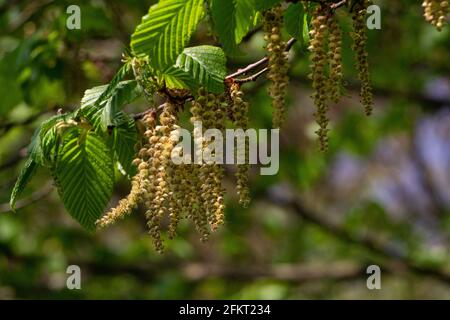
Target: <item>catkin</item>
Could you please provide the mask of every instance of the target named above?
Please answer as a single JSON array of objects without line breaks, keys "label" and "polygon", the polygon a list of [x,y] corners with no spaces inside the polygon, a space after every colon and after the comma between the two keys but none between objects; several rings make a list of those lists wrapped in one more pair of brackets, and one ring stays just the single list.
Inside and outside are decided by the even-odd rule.
[{"label": "catkin", "polygon": [[[221,141],[221,148],[217,149],[218,154],[214,154],[215,158],[223,160],[219,163],[213,163],[214,178],[214,182],[212,188],[213,193],[215,198],[213,206],[214,212],[213,218],[211,222],[211,226],[214,231],[219,225],[224,224],[224,214],[225,206],[224,202],[225,190],[222,185],[222,181],[225,174],[225,170],[223,165],[224,161],[223,146],[223,141]],[[215,124],[215,128],[223,134],[225,130],[226,116],[226,110],[227,104],[225,94],[220,95],[216,96],[216,102],[214,106]]]},{"label": "catkin", "polygon": [[[201,222],[200,229],[203,230],[206,223],[207,222],[214,231],[218,225],[223,223],[224,207],[224,190],[222,186],[222,180],[224,175],[224,171],[222,163],[216,163],[216,159],[223,163],[223,154],[217,154],[214,152],[222,150],[223,145],[216,150],[214,141],[208,141],[194,132],[194,139],[198,147],[198,156],[202,158],[203,163],[198,168],[202,202],[203,214],[201,217],[196,217],[199,222]],[[191,108],[192,115],[191,120],[192,124],[200,120],[204,132],[209,129],[217,129],[223,134],[225,118],[225,110],[223,110],[223,98],[214,94],[208,93],[202,88],[198,91],[198,96]],[[212,158],[208,164],[204,161],[209,159],[203,159],[204,154],[210,154]],[[202,221],[203,217],[206,217],[206,221]],[[194,131],[198,129],[194,128]]]},{"label": "catkin", "polygon": [[449,1],[445,0],[424,0],[422,4],[424,11],[424,17],[426,21],[435,26],[438,31],[441,31],[443,27],[447,22],[447,17],[450,11]]},{"label": "catkin", "polygon": [[[237,193],[239,197],[239,202],[243,207],[247,207],[250,203],[249,180],[249,152],[248,150],[249,146],[244,134],[244,145],[237,145],[236,154],[242,152],[245,156],[245,164],[237,164],[237,171],[236,175],[237,185]],[[249,121],[248,114],[249,104],[243,100],[243,94],[238,83],[231,84],[230,93],[232,104],[232,110],[234,126],[238,129],[247,130]]]},{"label": "catkin", "polygon": [[[146,162],[148,158],[147,151],[149,147],[149,144],[147,140],[139,151],[136,158],[133,160],[133,164],[138,168],[137,174],[132,178],[131,185],[131,190],[127,197],[120,200],[117,206],[113,208],[101,218],[96,221],[96,225],[100,228],[106,227],[113,224],[119,219],[132,212],[132,210],[137,208],[138,203],[142,201],[143,195],[146,192],[142,182],[148,177],[149,171],[148,163]],[[150,113],[143,118],[143,123],[147,131],[148,130],[153,130],[156,122],[154,113]]]},{"label": "catkin", "polygon": [[170,103],[166,103],[164,109],[159,118],[160,124],[154,130],[147,133],[150,137],[151,148],[150,149],[150,173],[149,178],[146,182],[147,187],[146,202],[146,206],[147,210],[145,214],[150,235],[152,236],[155,248],[159,252],[163,252],[164,248],[161,235],[161,222],[166,213],[170,213],[174,208],[167,209],[171,194],[169,186],[169,179],[171,158],[170,158],[174,143],[170,136],[171,132],[176,129],[176,117],[175,106]]},{"label": "catkin", "polygon": [[[204,88],[199,88],[197,99],[193,102],[190,110],[192,115],[191,122],[194,126],[193,136],[194,135],[195,152],[199,163],[193,165],[193,170],[196,174],[195,181],[195,185],[199,189],[195,190],[191,186],[190,190],[191,194],[200,193],[200,201],[197,200],[190,213],[190,218],[193,220],[194,224],[201,235],[201,240],[206,240],[208,236],[209,232],[207,227],[212,218],[212,212],[210,204],[213,197],[208,188],[210,180],[210,166],[204,163],[203,162],[203,155],[206,145],[205,139],[203,137],[202,132],[209,124],[209,116],[212,111],[208,111],[209,103],[209,95]],[[201,128],[197,127],[200,122]]]},{"label": "catkin", "polygon": [[268,54],[269,62],[268,66],[269,70],[267,78],[271,81],[268,91],[272,99],[273,117],[273,127],[278,129],[282,125],[285,115],[286,96],[289,82],[288,72],[289,68],[287,46],[286,42],[282,40],[281,32],[283,24],[283,9],[281,5],[278,5],[269,10],[264,13],[264,22],[263,26],[265,34],[264,38],[267,44],[266,49]]},{"label": "catkin", "polygon": [[[169,202],[167,210],[169,214],[169,223],[168,232],[169,238],[173,239],[176,234],[176,229],[179,222],[181,218],[183,213],[185,213],[185,196],[186,194],[184,188],[187,185],[183,179],[184,164],[179,164],[177,165],[170,161],[168,169],[168,181],[170,193],[169,194]],[[170,139],[173,144],[179,140],[179,127],[174,125],[174,129],[170,135]],[[180,147],[175,147],[177,149],[173,148],[173,152],[181,152]]]},{"label": "catkin", "polygon": [[367,8],[371,1],[364,0],[355,4],[353,13],[352,15],[354,32],[352,33],[353,43],[353,49],[356,55],[356,67],[358,71],[358,77],[361,83],[361,102],[365,109],[366,115],[371,115],[373,108],[373,96],[369,70],[368,55],[366,48],[367,39],[366,30],[366,24],[365,19]]},{"label": "catkin", "polygon": [[319,141],[319,146],[322,151],[326,150],[328,146],[328,125],[329,121],[328,114],[328,108],[327,100],[328,96],[327,89],[329,82],[326,72],[329,57],[327,54],[326,46],[327,28],[329,15],[329,11],[325,5],[316,6],[312,19],[312,29],[310,32],[310,42],[309,49],[311,53],[311,72],[310,77],[312,80],[312,84],[313,92],[312,96],[316,110],[315,115],[316,121],[320,128],[316,131]]},{"label": "catkin", "polygon": [[342,32],[339,25],[335,13],[328,19],[329,33],[329,46],[328,50],[329,60],[329,95],[331,100],[336,103],[339,102],[342,95],[343,78],[342,67]]}]

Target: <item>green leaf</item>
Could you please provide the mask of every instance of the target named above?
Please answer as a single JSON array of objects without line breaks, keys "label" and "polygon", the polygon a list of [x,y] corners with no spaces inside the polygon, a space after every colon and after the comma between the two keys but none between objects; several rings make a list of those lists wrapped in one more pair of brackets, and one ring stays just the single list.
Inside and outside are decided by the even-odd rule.
[{"label": "green leaf", "polygon": [[15,205],[18,198],[19,198],[26,186],[28,184],[35,173],[38,167],[38,164],[30,157],[29,157],[26,162],[16,182],[11,194],[10,199],[10,205],[12,210],[14,211],[15,209]]},{"label": "green leaf", "polygon": [[105,93],[108,89],[108,86],[101,86],[95,87],[86,91],[81,103],[81,108],[79,114],[87,118],[93,126],[106,130],[109,126],[114,126],[118,124],[115,118],[117,114],[126,104],[130,103],[142,95],[142,90],[136,80],[126,80],[118,83],[110,90],[110,94],[106,95]]},{"label": "green leaf", "polygon": [[108,85],[106,87],[102,93],[94,103],[98,103],[102,101],[106,100],[116,91],[118,86],[120,86],[120,84],[125,78],[129,72],[131,67],[130,63],[125,63],[119,70],[115,75]]},{"label": "green leaf", "polygon": [[[67,114],[56,115],[43,122],[35,132],[32,138],[31,144],[28,148],[28,152],[30,156],[37,164],[48,167],[51,167],[56,158],[58,153],[58,149],[60,145],[61,137],[72,127],[69,123],[73,116],[72,112]],[[58,133],[55,126],[63,121],[67,125],[66,129],[62,130]]]},{"label": "green leaf", "polygon": [[89,230],[95,230],[95,222],[103,213],[112,193],[114,180],[114,173],[113,162],[111,152],[104,141],[93,131],[86,132],[79,130],[77,134],[73,134],[65,141],[59,158],[56,167],[53,172],[58,191],[66,209],[82,226]]},{"label": "green leaf", "polygon": [[254,0],[211,0],[211,11],[215,29],[219,36],[220,42],[227,53],[231,55],[235,55],[239,53],[237,46],[243,38],[254,24],[255,12],[255,7]]},{"label": "green leaf", "polygon": [[310,21],[310,17],[305,12],[303,19],[303,34],[302,36],[303,40],[304,45],[305,44],[310,42],[309,27]]},{"label": "green leaf", "polygon": [[223,82],[226,76],[226,58],[222,49],[218,47],[204,45],[195,47],[187,48],[180,55],[177,60],[176,65],[178,67],[189,73],[199,87],[200,86],[204,87],[209,91],[215,93],[219,93],[223,92],[224,88]]},{"label": "green leaf", "polygon": [[132,161],[135,155],[135,146],[137,142],[138,138],[137,128],[136,128],[134,119],[121,111],[117,117],[121,124],[114,128],[113,133],[113,138],[112,147],[114,151],[116,161],[120,164],[119,168],[122,172],[130,177],[135,174],[136,168],[132,165]]},{"label": "green leaf", "polygon": [[287,31],[290,35],[303,43],[303,35],[304,29],[303,31],[304,21],[304,8],[302,3],[289,4],[290,5],[285,12],[284,17],[284,21],[285,27]]},{"label": "green leaf", "polygon": [[281,0],[256,0],[255,6],[257,10],[262,11],[264,11],[269,9],[280,3]]},{"label": "green leaf", "polygon": [[181,69],[174,66],[171,66],[164,71],[161,75],[162,80],[168,88],[175,89],[195,89],[195,84],[189,73]]},{"label": "green leaf", "polygon": [[131,48],[136,55],[145,54],[150,57],[150,65],[157,70],[163,70],[167,67],[173,65],[177,57],[183,50],[195,30],[198,23],[203,16],[203,0],[164,0],[151,7],[147,15],[143,17],[142,21],[137,27],[131,38]]},{"label": "green leaf", "polygon": [[123,106],[133,101],[138,98],[141,94],[141,88],[135,80],[129,80],[127,81],[123,81],[118,84],[115,90],[110,97],[106,102],[105,106],[102,113],[102,124],[107,127],[119,124],[115,119],[116,116]]},{"label": "green leaf", "polygon": [[127,75],[130,70],[130,64],[126,62],[119,70],[115,75],[108,85],[103,85],[99,86],[86,90],[82,99],[81,103],[81,107],[85,107],[87,106],[99,104],[104,101],[111,97],[117,89],[120,84],[124,79]]},{"label": "green leaf", "polygon": [[100,85],[102,86],[97,86],[86,90],[83,97],[81,101],[81,108],[89,106],[95,105],[96,103],[106,90],[108,87],[108,85]]},{"label": "green leaf", "polygon": [[58,135],[55,129],[55,125],[59,122],[69,120],[72,114],[65,114],[63,115],[56,115],[45,121],[37,128],[33,136],[30,144],[28,148],[28,158],[15,184],[10,197],[10,205],[13,210],[15,209],[15,203],[22,193],[26,186],[31,180],[39,165],[50,167],[58,152],[59,143],[58,142]]}]

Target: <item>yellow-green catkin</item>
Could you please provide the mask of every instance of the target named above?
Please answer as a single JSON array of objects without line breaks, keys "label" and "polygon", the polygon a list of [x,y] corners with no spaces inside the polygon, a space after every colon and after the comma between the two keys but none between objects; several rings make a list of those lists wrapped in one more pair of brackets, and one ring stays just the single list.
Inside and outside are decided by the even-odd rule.
[{"label": "yellow-green catkin", "polygon": [[356,55],[356,65],[358,72],[358,76],[361,83],[361,102],[365,109],[366,114],[369,115],[373,112],[373,95],[369,69],[368,54],[366,50],[367,37],[366,32],[366,20],[365,18],[370,1],[365,0],[355,4],[352,15],[354,32],[352,33],[353,43],[353,49]]},{"label": "yellow-green catkin", "polygon": [[[225,204],[224,202],[225,190],[222,185],[222,181],[225,175],[224,162],[224,155],[223,153],[224,141],[217,141],[217,143],[220,147],[214,150],[214,155],[215,159],[220,161],[220,163],[215,162],[212,166],[214,180],[212,184],[212,192],[214,195],[214,202],[212,207],[214,211],[211,221],[210,220],[212,230],[214,230],[220,225],[224,224],[224,216]],[[227,119],[226,110],[227,104],[225,94],[215,95],[214,113],[214,117],[213,121],[215,129],[219,130],[223,136],[225,129],[226,117]]]},{"label": "yellow-green catkin", "polygon": [[[209,188],[211,167],[210,165],[203,163],[203,153],[206,146],[206,142],[203,136],[203,132],[210,126],[210,120],[213,116],[213,109],[209,110],[211,102],[208,93],[204,88],[200,88],[197,97],[193,102],[190,110],[192,115],[189,121],[194,125],[193,134],[194,138],[196,162],[202,162],[193,164],[192,169],[196,176],[191,176],[193,182],[189,191],[192,195],[196,194],[200,197],[201,201],[195,201],[196,205],[191,209],[190,216],[201,236],[201,240],[206,240],[209,234],[208,225],[212,219],[213,213],[211,204],[213,200],[213,196],[210,192]],[[201,127],[197,126],[201,123]]]},{"label": "yellow-green catkin", "polygon": [[[179,222],[182,217],[182,214],[185,213],[185,197],[186,193],[184,189],[186,185],[183,180],[183,176],[184,164],[176,164],[171,161],[168,168],[168,181],[170,193],[169,194],[169,203],[167,208],[169,215],[169,223],[168,232],[169,238],[174,238],[176,234],[176,229]],[[179,127],[175,125],[173,130],[170,134],[170,141],[174,144],[179,141],[180,135]],[[172,152],[178,152],[179,155],[182,148],[178,146],[173,148]]]},{"label": "yellow-green catkin", "polygon": [[329,57],[327,53],[326,40],[328,29],[328,21],[330,12],[325,5],[318,5],[313,14],[311,23],[313,28],[310,32],[310,42],[309,49],[311,53],[311,72],[310,77],[312,80],[312,84],[313,92],[312,96],[316,110],[314,115],[319,126],[319,128],[316,132],[318,136],[320,150],[325,151],[328,147],[328,122],[329,124],[328,111],[329,108],[327,102],[328,94],[327,90],[329,82],[326,72]]},{"label": "yellow-green catkin", "polygon": [[169,186],[169,180],[168,176],[170,172],[171,154],[174,144],[170,137],[171,132],[176,128],[176,114],[175,107],[172,103],[166,102],[164,109],[159,118],[160,125],[155,127],[153,131],[147,132],[151,146],[149,152],[151,157],[149,161],[150,163],[149,167],[150,173],[147,183],[147,191],[145,204],[147,209],[145,214],[150,235],[152,236],[155,248],[158,252],[162,253],[164,248],[161,235],[161,222],[165,215],[170,213],[170,209],[168,210],[171,193]]},{"label": "yellow-green catkin", "polygon": [[[224,219],[224,189],[222,186],[222,180],[224,176],[223,159],[223,155],[222,151],[223,143],[220,137],[216,136],[206,139],[199,135],[198,128],[194,127],[194,139],[197,146],[197,156],[203,160],[200,166],[193,165],[198,172],[197,178],[200,188],[200,194],[202,202],[200,211],[201,215],[194,216],[198,222],[202,223],[198,226],[205,239],[205,226],[207,222],[214,231],[218,225],[222,224]],[[217,130],[223,133],[226,119],[224,105],[224,96],[209,93],[202,87],[198,93],[197,98],[190,109],[192,114],[191,123],[201,122],[203,134],[208,130],[212,129]],[[206,159],[207,154],[212,159]],[[215,138],[220,138],[217,142]],[[206,217],[206,221],[202,220]]]},{"label": "yellow-green catkin", "polygon": [[447,22],[447,17],[450,12],[450,8],[449,1],[445,0],[424,0],[422,4],[424,11],[424,16],[426,21],[435,26],[438,31],[441,31],[444,26]]},{"label": "yellow-green catkin", "polygon": [[[243,138],[245,142],[244,144],[238,144],[235,150],[235,158],[240,153],[245,154],[245,164],[237,164],[237,171],[236,175],[237,185],[237,193],[239,197],[239,202],[243,207],[247,207],[250,202],[249,179],[249,145],[244,133],[247,129],[249,124],[248,114],[249,104],[243,100],[243,94],[238,83],[232,83],[230,90],[230,94],[232,105],[233,122],[236,129],[242,129]],[[238,141],[242,139],[238,139]]]},{"label": "yellow-green catkin", "polygon": [[284,120],[285,114],[286,95],[289,81],[288,72],[289,68],[288,53],[286,50],[287,45],[285,41],[282,40],[281,31],[283,24],[283,9],[282,5],[278,5],[269,10],[264,13],[264,21],[263,26],[265,35],[264,38],[267,44],[266,48],[269,60],[269,66],[268,78],[271,82],[268,91],[272,99],[273,115],[273,128],[280,128]]},{"label": "yellow-green catkin", "polygon": [[202,195],[202,188],[201,188],[203,181],[201,181],[201,176],[203,165],[195,164],[190,166],[189,171],[185,171],[186,179],[188,179],[189,183],[186,187],[186,192],[188,193],[190,202],[189,204],[188,217],[193,223],[197,231],[200,235],[200,240],[203,242],[207,240],[209,236],[210,232],[208,226],[208,217],[203,196]]},{"label": "yellow-green catkin", "polygon": [[[112,224],[126,215],[131,213],[133,209],[136,209],[138,205],[142,200],[143,196],[146,191],[144,186],[144,182],[149,173],[149,167],[147,162],[148,158],[147,152],[149,145],[148,141],[145,141],[138,152],[136,157],[133,161],[133,163],[138,169],[137,174],[132,178],[131,185],[131,190],[127,197],[120,200],[117,206],[113,208],[101,218],[96,221],[96,225],[100,228],[108,226]],[[144,126],[145,130],[154,130],[155,124],[156,122],[154,113],[150,113],[144,117],[142,121]]]},{"label": "yellow-green catkin", "polygon": [[343,78],[342,61],[342,32],[337,20],[336,14],[332,14],[332,16],[328,19],[329,31],[328,44],[329,66],[329,92],[330,98],[333,102],[338,103],[342,95]]}]

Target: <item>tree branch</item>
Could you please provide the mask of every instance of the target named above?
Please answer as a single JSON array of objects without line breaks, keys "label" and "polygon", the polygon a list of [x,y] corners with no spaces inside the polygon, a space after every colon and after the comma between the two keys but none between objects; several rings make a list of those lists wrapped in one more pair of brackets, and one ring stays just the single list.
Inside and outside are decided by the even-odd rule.
[{"label": "tree branch", "polygon": [[20,148],[18,152],[14,154],[14,156],[5,162],[0,164],[0,171],[2,171],[10,168],[18,164],[20,160],[22,160],[26,155],[27,154],[26,149],[27,146],[26,145],[21,148]]},{"label": "tree branch", "polygon": [[341,240],[350,244],[358,246],[368,250],[377,255],[387,259],[389,263],[388,268],[392,268],[409,271],[418,274],[435,278],[443,282],[450,284],[450,273],[439,268],[435,268],[419,265],[410,259],[407,255],[400,252],[387,243],[382,242],[376,239],[371,235],[356,235],[349,232],[342,226],[326,219],[324,215],[316,212],[306,207],[300,199],[284,195],[281,197],[277,194],[276,196],[268,194],[269,201],[295,213],[304,219],[308,222],[317,226]]},{"label": "tree branch", "polygon": [[55,106],[51,107],[51,108],[44,110],[38,112],[21,121],[13,122],[0,123],[0,130],[1,132],[0,137],[4,135],[10,130],[15,127],[21,126],[25,126],[31,124],[40,117],[46,114],[47,113],[54,111],[59,107]]},{"label": "tree branch", "polygon": [[[240,69],[234,73],[230,74],[231,75],[226,76],[225,81],[229,80],[240,81],[238,80],[233,78],[248,74],[249,72],[254,70],[267,63],[268,63],[269,59],[267,56],[254,63],[250,64],[244,68]],[[292,38],[287,42],[286,47],[286,51],[290,51],[290,50],[297,40],[294,38]]]},{"label": "tree branch", "polygon": [[248,77],[244,78],[234,79],[234,82],[239,83],[244,83],[256,81],[259,77],[268,71],[269,69],[268,67],[264,67],[266,68],[262,69],[256,73]]},{"label": "tree branch", "polygon": [[301,283],[313,281],[334,280],[332,281],[353,279],[363,277],[365,273],[365,268],[361,265],[350,262],[336,262],[329,264],[318,263],[300,264],[277,264],[273,266],[249,266],[241,267],[237,265],[226,265],[198,263],[192,263],[184,266],[182,272],[185,278],[193,282],[202,281],[209,278],[223,278],[231,280],[250,281],[261,279],[273,279],[295,283]]},{"label": "tree branch", "polygon": [[[17,201],[16,206],[16,210],[18,210],[26,207],[46,197],[52,192],[53,188],[53,184],[51,183],[47,183],[46,185],[33,193],[28,197]],[[9,203],[3,203],[5,204],[0,204],[0,213],[7,213],[12,211]]]}]

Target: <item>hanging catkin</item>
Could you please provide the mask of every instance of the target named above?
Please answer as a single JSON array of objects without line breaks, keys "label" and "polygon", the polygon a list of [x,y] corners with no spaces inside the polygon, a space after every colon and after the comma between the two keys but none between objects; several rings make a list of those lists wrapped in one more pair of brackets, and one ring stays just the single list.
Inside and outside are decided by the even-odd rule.
[{"label": "hanging catkin", "polygon": [[273,117],[273,128],[280,128],[283,122],[285,115],[285,109],[287,89],[289,81],[288,72],[289,67],[288,58],[288,54],[286,50],[287,45],[285,41],[282,40],[281,33],[283,22],[283,9],[281,5],[278,5],[267,11],[264,14],[263,28],[265,33],[264,38],[267,44],[266,48],[269,60],[269,71],[267,77],[271,82],[268,92],[272,99]]},{"label": "hanging catkin", "polygon": [[147,190],[146,205],[147,210],[145,214],[150,235],[152,236],[155,248],[159,252],[163,252],[163,245],[161,235],[161,222],[164,216],[167,212],[167,204],[170,194],[168,179],[171,153],[175,143],[170,137],[170,133],[175,130],[176,120],[176,114],[174,104],[167,102],[164,107],[164,109],[159,118],[160,124],[153,132],[149,132],[151,145],[150,152],[150,175],[147,182],[148,186]]},{"label": "hanging catkin", "polygon": [[328,42],[329,68],[329,92],[330,98],[333,102],[337,103],[340,99],[342,94],[343,79],[342,66],[342,32],[338,23],[336,15],[335,16],[334,12],[328,20],[329,34]]},{"label": "hanging catkin", "polygon": [[[144,186],[144,182],[147,178],[149,174],[148,157],[148,149],[150,146],[149,141],[145,141],[143,145],[137,154],[137,157],[133,160],[133,164],[138,168],[138,173],[131,179],[131,190],[127,197],[120,200],[117,206],[113,208],[101,218],[96,221],[97,226],[101,228],[111,225],[119,219],[124,217],[125,215],[130,214],[133,209],[137,208],[138,203],[142,201],[143,195],[146,191]],[[154,113],[149,113],[142,120],[145,130],[154,131],[156,121]]]},{"label": "hanging catkin", "polygon": [[[249,165],[248,161],[249,153],[248,148],[249,146],[244,134],[243,138],[244,144],[238,144],[236,149],[235,156],[240,152],[244,155],[246,163],[242,164],[238,164],[236,176],[237,184],[237,191],[239,198],[239,202],[243,207],[247,207],[250,203],[249,182]],[[230,95],[232,103],[232,108],[233,120],[235,128],[240,129],[244,131],[247,130],[249,121],[248,114],[249,104],[243,100],[243,94],[238,83],[232,83],[230,90]]]},{"label": "hanging catkin", "polygon": [[366,32],[366,21],[365,19],[368,5],[370,4],[370,1],[365,0],[355,4],[352,15],[354,32],[352,33],[353,43],[353,49],[356,55],[356,66],[358,73],[358,77],[361,83],[361,102],[365,109],[366,115],[371,115],[373,108],[373,96],[369,70],[368,54],[366,50],[367,37]]},{"label": "hanging catkin", "polygon": [[316,110],[315,115],[316,121],[320,127],[316,132],[318,136],[320,149],[324,152],[328,146],[328,125],[329,121],[328,114],[328,108],[327,101],[328,95],[327,91],[329,80],[326,73],[326,69],[328,65],[328,57],[326,47],[327,28],[329,15],[330,13],[327,7],[323,5],[319,5],[315,10],[312,19],[312,29],[310,32],[310,44],[309,49],[311,53],[311,69],[312,71],[310,77],[312,81],[313,92],[312,96]]},{"label": "hanging catkin", "polygon": [[435,26],[438,31],[441,31],[443,27],[447,22],[447,16],[449,15],[450,11],[449,1],[445,0],[424,0],[422,4],[424,11],[424,16],[426,21]]}]

